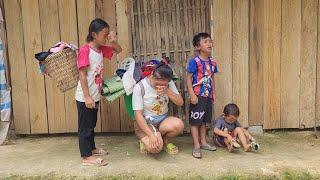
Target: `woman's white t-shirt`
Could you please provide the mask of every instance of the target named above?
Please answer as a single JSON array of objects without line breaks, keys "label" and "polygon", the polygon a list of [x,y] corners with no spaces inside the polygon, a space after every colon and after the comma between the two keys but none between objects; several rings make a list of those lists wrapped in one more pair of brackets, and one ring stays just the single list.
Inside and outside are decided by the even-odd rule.
[{"label": "woman's white t-shirt", "polygon": [[[143,115],[146,117],[152,117],[156,118],[158,116],[162,116],[168,113],[168,107],[169,99],[167,95],[158,95],[156,91],[150,84],[148,78],[145,78],[141,81],[144,87],[144,91],[145,93],[143,97],[142,97],[140,85],[136,84],[133,91],[132,102],[133,110],[143,110]],[[169,89],[173,91],[175,94],[179,94],[179,93],[173,81],[169,81]]]}]

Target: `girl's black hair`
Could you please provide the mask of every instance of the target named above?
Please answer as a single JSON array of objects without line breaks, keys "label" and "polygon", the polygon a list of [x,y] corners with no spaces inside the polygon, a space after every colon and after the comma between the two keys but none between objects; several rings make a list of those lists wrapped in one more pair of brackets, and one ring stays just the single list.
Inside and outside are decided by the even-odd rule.
[{"label": "girl's black hair", "polygon": [[109,24],[105,21],[99,18],[95,18],[97,19],[92,20],[90,24],[88,34],[86,40],[88,42],[94,41],[92,40],[94,39],[92,35],[93,32],[98,33],[105,28],[110,28]]},{"label": "girl's black hair", "polygon": [[239,107],[235,104],[231,103],[233,104],[228,104],[225,106],[223,111],[224,115],[229,116],[227,115],[232,115],[236,117],[238,117],[240,114]]},{"label": "girl's black hair", "polygon": [[204,39],[209,37],[210,38],[211,38],[210,34],[205,32],[203,32],[196,34],[193,38],[193,46],[196,47],[200,45],[201,38],[202,39]]},{"label": "girl's black hair", "polygon": [[161,61],[160,64],[157,65],[153,71],[153,73],[152,74],[155,79],[160,80],[166,80],[170,81],[173,77],[173,72],[172,68],[168,65],[169,61],[168,63],[168,58],[166,58],[166,63],[165,61]]}]

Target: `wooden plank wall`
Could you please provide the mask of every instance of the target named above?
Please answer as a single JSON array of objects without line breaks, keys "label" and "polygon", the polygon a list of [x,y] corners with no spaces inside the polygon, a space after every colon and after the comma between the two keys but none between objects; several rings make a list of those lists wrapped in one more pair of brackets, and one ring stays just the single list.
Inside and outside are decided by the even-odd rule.
[{"label": "wooden plank wall", "polygon": [[[77,132],[77,115],[76,104],[74,98],[75,88],[65,93],[61,93],[50,78],[39,75],[37,67],[37,62],[34,57],[34,53],[45,51],[59,41],[65,41],[80,46],[85,43],[90,21],[96,17],[100,17],[106,20],[110,25],[112,30],[117,31],[116,26],[115,1],[111,0],[33,0],[29,1],[19,0],[3,0],[7,32],[8,50],[12,88],[13,115],[15,126],[15,130],[17,134],[37,134]],[[120,105],[120,101],[116,101],[110,105],[102,101],[96,129],[97,132],[121,132],[119,119],[120,113],[119,109]],[[106,70],[106,76],[113,74],[116,67],[116,57],[110,62],[105,62]]]},{"label": "wooden plank wall", "polygon": [[[320,60],[320,19],[319,0],[203,0],[199,1],[191,0],[118,0],[31,0],[27,2],[23,0],[3,0],[7,33],[9,63],[12,89],[13,114],[16,133],[21,134],[37,134],[77,132],[77,112],[74,97],[74,89],[65,93],[60,93],[52,80],[39,74],[34,54],[47,49],[60,40],[72,43],[79,46],[84,44],[90,21],[97,16],[106,20],[114,31],[118,32],[118,40],[123,47],[124,51],[110,61],[105,63],[105,77],[113,74],[118,62],[123,58],[129,56],[135,56],[140,60],[166,56],[174,59],[173,66],[179,77],[177,86],[184,96],[186,104],[188,104],[184,75],[186,62],[193,54],[192,38],[195,33],[203,31],[211,32],[214,42],[213,54],[217,59],[220,72],[216,77],[217,85],[217,101],[214,106],[214,116],[220,115],[225,104],[232,102],[238,104],[241,110],[240,122],[245,126],[256,125],[263,125],[263,129],[294,128],[309,128],[315,125],[315,119],[320,119]],[[132,132],[132,124],[125,111],[123,98],[111,103],[101,102],[96,132]],[[171,107],[170,112],[183,118],[187,124],[188,105],[182,108]]]},{"label": "wooden plank wall", "polygon": [[[179,78],[176,83],[178,89],[185,98],[185,106],[181,108],[170,104],[169,113],[173,115],[173,114],[183,119],[185,122],[186,131],[188,131],[188,104],[189,104],[185,82],[185,70],[187,62],[194,55],[192,41],[194,34],[201,32],[209,32],[210,26],[209,20],[210,20],[209,11],[210,12],[209,0],[155,0],[151,1],[143,0],[129,0],[130,8],[131,20],[132,52],[137,61],[149,60],[154,58],[159,59],[163,57],[169,57],[172,65]],[[119,22],[118,24],[123,24]]]},{"label": "wooden plank wall", "polygon": [[217,79],[218,98],[216,105],[216,114],[221,113],[224,105],[230,102],[235,102],[240,106],[241,114],[240,121],[245,125],[263,125],[263,129],[292,128],[309,128],[314,126],[315,120],[319,118],[319,68],[319,0],[252,0],[248,1],[226,0],[213,0],[212,17],[214,25],[212,30],[215,43],[214,53],[217,57],[221,72]]}]

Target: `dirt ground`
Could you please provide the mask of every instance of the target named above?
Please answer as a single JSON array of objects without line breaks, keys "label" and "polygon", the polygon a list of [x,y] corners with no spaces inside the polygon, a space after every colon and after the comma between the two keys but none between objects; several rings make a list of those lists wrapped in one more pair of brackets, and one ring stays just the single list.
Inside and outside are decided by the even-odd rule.
[{"label": "dirt ground", "polygon": [[216,152],[204,152],[203,159],[196,159],[191,156],[192,146],[191,136],[187,135],[179,137],[173,141],[180,149],[180,154],[173,156],[169,155],[163,152],[156,156],[147,155],[139,153],[138,142],[134,135],[117,136],[115,135],[97,135],[96,140],[97,146],[105,148],[111,153],[104,157],[109,161],[109,165],[102,167],[85,167],[81,165],[81,160],[79,156],[78,144],[76,136],[42,137],[21,137],[15,140],[15,144],[0,146],[0,179],[16,179],[32,177],[36,179],[54,179],[58,178],[71,179],[103,179],[107,177],[114,179],[152,179],[156,178],[179,179],[208,179],[222,177],[227,177],[221,179],[235,179],[231,177],[249,177],[255,179],[261,176],[265,177],[283,177],[284,171],[290,177],[299,177],[297,176],[291,176],[289,172],[295,172],[302,173],[302,177],[307,177],[312,179],[320,177],[320,139],[316,139],[312,132],[306,131],[301,132],[269,132],[257,137],[256,138],[261,146],[261,151],[246,153],[241,150],[234,153],[229,153],[224,149],[219,148]]}]

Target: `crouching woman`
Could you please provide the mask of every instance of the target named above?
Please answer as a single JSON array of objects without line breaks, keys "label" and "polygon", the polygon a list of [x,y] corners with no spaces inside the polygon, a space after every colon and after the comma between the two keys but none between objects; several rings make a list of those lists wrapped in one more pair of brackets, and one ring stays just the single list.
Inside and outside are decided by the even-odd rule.
[{"label": "crouching woman", "polygon": [[173,72],[170,66],[162,62],[161,62],[153,71],[150,75],[142,80],[134,87],[133,94],[132,103],[135,114],[135,132],[140,141],[140,152],[147,153],[156,154],[163,150],[170,154],[177,154],[179,151],[177,146],[169,142],[183,131],[184,127],[183,121],[176,117],[168,116],[168,106],[169,100],[179,106],[183,106],[183,99],[172,80]]}]

